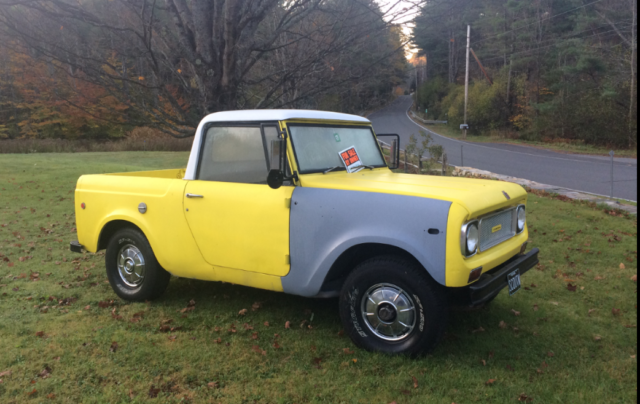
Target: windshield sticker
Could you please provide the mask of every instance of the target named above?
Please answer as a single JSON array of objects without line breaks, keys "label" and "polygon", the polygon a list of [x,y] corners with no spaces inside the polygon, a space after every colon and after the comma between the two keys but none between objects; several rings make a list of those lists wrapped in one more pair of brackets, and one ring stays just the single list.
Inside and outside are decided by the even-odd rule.
[{"label": "windshield sticker", "polygon": [[337,142],[341,142],[341,139],[338,133],[334,133],[334,137],[336,141]]},{"label": "windshield sticker", "polygon": [[347,172],[351,173],[359,171],[359,167],[364,166],[358,155],[356,150],[354,146],[353,146],[339,152],[340,157],[345,165]]}]

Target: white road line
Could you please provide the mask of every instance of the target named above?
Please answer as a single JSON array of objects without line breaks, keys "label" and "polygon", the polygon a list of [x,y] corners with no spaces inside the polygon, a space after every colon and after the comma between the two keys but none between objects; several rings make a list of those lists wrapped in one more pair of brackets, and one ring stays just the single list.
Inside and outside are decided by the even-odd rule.
[{"label": "white road line", "polygon": [[501,151],[505,152],[530,156],[539,158],[543,158],[559,160],[564,161],[571,161],[583,163],[592,163],[604,165],[610,165],[610,162],[603,162],[591,160],[583,160],[571,159],[555,157],[512,151],[496,148],[480,145],[476,143],[463,142],[455,139],[450,138],[440,135],[425,127],[417,123],[409,117],[408,110],[405,112],[407,117],[412,123],[421,128],[437,136],[457,143],[469,145],[473,147],[477,147],[489,149],[495,151]]}]

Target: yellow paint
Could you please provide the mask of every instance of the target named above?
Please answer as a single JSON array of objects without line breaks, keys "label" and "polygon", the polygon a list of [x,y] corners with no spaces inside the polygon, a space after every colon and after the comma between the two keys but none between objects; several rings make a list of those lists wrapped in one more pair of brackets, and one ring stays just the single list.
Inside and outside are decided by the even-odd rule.
[{"label": "yellow paint", "polygon": [[[478,216],[470,216],[464,208],[458,204],[452,204],[449,214],[447,238],[446,271],[446,286],[453,287],[461,287],[467,285],[470,271],[479,267],[483,267],[482,273],[489,271],[519,253],[521,246],[528,238],[528,230],[526,229],[520,234],[496,246],[467,259],[462,256],[460,245],[461,227],[464,223]],[[522,197],[512,204],[514,206],[526,202]]]},{"label": "yellow paint", "polygon": [[[146,235],[160,264],[175,276],[207,280],[217,280],[282,292],[281,277],[290,272],[289,219],[291,197],[294,187],[283,187],[274,191],[266,185],[183,180],[184,169],[82,176],[77,183],[75,206],[79,242],[89,251],[96,252],[101,230],[112,220],[122,220],[134,224]],[[308,187],[337,189],[405,195],[452,201],[448,220],[446,262],[446,285],[452,287],[466,286],[470,271],[480,266],[486,272],[517,254],[528,237],[527,230],[510,240],[468,259],[463,258],[460,249],[460,229],[463,223],[499,209],[515,206],[526,202],[526,193],[519,185],[502,182],[450,177],[423,176],[393,173],[385,167],[352,174],[341,172],[302,175],[296,185]],[[292,172],[297,172],[292,146],[288,141],[287,156]],[[139,213],[137,207],[142,201],[148,205],[147,214]],[[203,195],[202,199],[185,198],[186,192]],[[324,123],[328,121],[293,120],[288,122]],[[512,198],[508,201],[501,191],[506,191]],[[286,122],[281,122],[279,127],[286,128]],[[332,122],[338,124],[356,124],[347,122]],[[84,202],[87,207],[83,210],[79,205]],[[495,226],[492,231],[498,231],[501,227]]]},{"label": "yellow paint", "polygon": [[[512,183],[454,177],[430,176],[392,173],[388,168],[378,168],[373,170],[363,170],[357,173],[349,174],[343,171],[324,174],[309,174],[301,176],[301,185],[306,187],[325,188],[396,194],[423,197],[449,201],[464,207],[471,218],[486,214],[502,208],[519,205],[526,197],[526,191],[519,185]],[[503,189],[511,195],[511,200],[507,200],[502,193]]]},{"label": "yellow paint", "polygon": [[495,226],[491,228],[492,232],[493,233],[497,232],[502,229],[502,225],[500,224]]},{"label": "yellow paint", "polygon": [[[79,242],[90,252],[96,252],[101,230],[110,222],[116,220],[126,221],[138,227],[145,234],[161,266],[176,276],[205,280],[222,281],[275,291],[282,291],[280,276],[273,276],[222,267],[215,267],[206,261],[200,251],[192,235],[184,215],[183,199],[188,181],[177,178],[182,170],[162,170],[160,171],[81,176],[78,181],[75,194],[75,208]],[[146,202],[148,209],[145,214],[139,213],[137,208],[140,202]],[[279,206],[283,207],[283,195],[278,200]],[[84,211],[80,206],[83,202],[87,205]],[[279,261],[285,263],[284,252]]]},{"label": "yellow paint", "polygon": [[276,190],[272,189],[267,185],[204,181],[195,180],[188,183],[185,192],[205,196],[201,198],[184,198],[185,216],[202,254],[208,263],[215,266],[279,276],[285,276],[289,271],[289,266],[285,262],[285,258],[289,253],[289,216],[290,210],[285,204],[286,199],[290,200],[294,187],[284,186]]}]

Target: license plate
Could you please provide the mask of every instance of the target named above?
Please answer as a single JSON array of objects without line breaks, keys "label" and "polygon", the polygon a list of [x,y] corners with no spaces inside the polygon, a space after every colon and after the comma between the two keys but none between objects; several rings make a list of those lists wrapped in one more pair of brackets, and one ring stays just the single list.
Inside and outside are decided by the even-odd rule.
[{"label": "license plate", "polygon": [[512,295],[518,291],[521,287],[520,274],[519,269],[516,269],[516,270],[508,274],[507,277],[508,284],[509,294]]}]

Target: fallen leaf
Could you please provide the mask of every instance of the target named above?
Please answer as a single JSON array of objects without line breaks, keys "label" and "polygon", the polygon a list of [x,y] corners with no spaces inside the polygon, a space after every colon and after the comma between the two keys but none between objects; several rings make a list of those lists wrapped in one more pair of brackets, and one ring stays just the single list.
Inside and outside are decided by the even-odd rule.
[{"label": "fallen leaf", "polygon": [[255,332],[253,333],[251,338],[254,340],[257,340],[258,338],[258,334],[259,333]]},{"label": "fallen leaf", "polygon": [[548,353],[547,351],[547,356],[550,357],[554,357],[555,355],[553,352],[549,351]]},{"label": "fallen leaf", "polygon": [[128,397],[129,396],[130,399],[133,399],[134,398],[136,394],[135,393],[131,388],[129,391]]},{"label": "fallen leaf", "polygon": [[588,315],[590,315],[598,309],[589,309],[588,311]]},{"label": "fallen leaf", "polygon": [[34,334],[38,337],[44,337],[45,335],[43,331],[39,331]]},{"label": "fallen leaf", "polygon": [[287,321],[285,324],[285,329],[290,329],[290,321]]},{"label": "fallen leaf", "polygon": [[210,382],[206,385],[210,388],[219,388],[219,382]]},{"label": "fallen leaf", "polygon": [[499,326],[499,328],[504,329],[508,328],[507,327],[507,325],[504,321],[500,321]]},{"label": "fallen leaf", "polygon": [[53,393],[51,393],[46,396],[49,399],[55,399],[56,395]]},{"label": "fallen leaf", "polygon": [[490,379],[484,383],[488,386],[494,384],[496,381],[496,379]]},{"label": "fallen leaf", "polygon": [[176,335],[169,335],[168,338],[169,340],[174,341],[178,338],[177,337]]},{"label": "fallen leaf", "polygon": [[84,310],[90,310],[91,306],[89,305],[88,305],[84,307]]},{"label": "fallen leaf", "polygon": [[574,285],[570,283],[567,286],[567,290],[569,290],[571,292],[576,292],[577,289],[577,285]]},{"label": "fallen leaf", "polygon": [[625,268],[626,270],[626,267],[624,263],[620,263],[619,268],[624,270]]},{"label": "fallen leaf", "polygon": [[472,330],[472,334],[473,333],[485,332],[485,329],[482,327],[480,327],[474,330]]},{"label": "fallen leaf", "polygon": [[0,372],[0,377],[10,376],[12,373],[12,371],[10,370],[5,370],[7,371]]},{"label": "fallen leaf", "polygon": [[160,392],[160,389],[156,389],[154,385],[151,385],[151,386],[148,392],[148,396],[151,398],[155,398],[157,397],[159,392]]},{"label": "fallen leaf", "polygon": [[637,275],[634,275],[629,279],[635,282],[637,282]]},{"label": "fallen leaf", "polygon": [[244,309],[240,310],[238,314],[243,316],[247,314],[246,313],[249,311],[247,309]]},{"label": "fallen leaf", "polygon": [[34,389],[32,391],[27,393],[28,396],[31,396],[37,393],[37,391],[38,390]]},{"label": "fallen leaf", "polygon": [[272,348],[278,349],[282,348],[281,347],[277,341],[275,341],[272,346],[274,347]]},{"label": "fallen leaf", "polygon": [[506,369],[512,372],[516,371],[515,370],[511,365],[507,364],[506,367]]},{"label": "fallen leaf", "polygon": [[486,366],[486,360],[482,359],[481,362],[483,365],[484,366]]},{"label": "fallen leaf", "polygon": [[601,276],[597,275],[599,276],[595,276],[594,280],[598,281],[601,280],[605,279],[606,278]]},{"label": "fallen leaf", "polygon": [[259,346],[255,345],[253,345],[252,348],[253,351],[260,354],[265,355],[266,355],[266,351],[262,350]]},{"label": "fallen leaf", "polygon": [[529,397],[524,393],[521,393],[519,397],[518,396],[518,401],[522,402],[526,402],[529,403],[533,401],[533,398]]},{"label": "fallen leaf", "polygon": [[354,354],[354,351],[353,351],[348,348],[343,348],[343,353],[349,355]]},{"label": "fallen leaf", "polygon": [[419,388],[418,387],[418,381],[416,377],[414,376],[412,376],[414,390],[415,389]]},{"label": "fallen leaf", "polygon": [[266,321],[264,322],[264,326],[269,327],[269,323],[270,322]]},{"label": "fallen leaf", "polygon": [[44,368],[38,375],[39,377],[44,379],[48,378],[50,374],[52,371],[52,369],[45,364]]},{"label": "fallen leaf", "polygon": [[520,316],[521,313],[520,312],[513,309],[511,310],[514,315],[516,316]]},{"label": "fallen leaf", "polygon": [[539,307],[536,303],[533,307],[534,312],[535,311],[538,311],[539,309]]},{"label": "fallen leaf", "polygon": [[261,306],[262,305],[258,302],[255,302],[252,306],[252,311],[254,311],[258,310]]},{"label": "fallen leaf", "polygon": [[557,302],[552,301],[551,304],[556,305],[554,306],[558,306],[560,304]]},{"label": "fallen leaf", "polygon": [[109,351],[115,353],[117,351],[118,347],[118,346],[117,342],[112,342],[111,347],[110,345]]},{"label": "fallen leaf", "polygon": [[602,339],[603,338],[599,335],[594,335],[593,337],[594,341],[601,341]]},{"label": "fallen leaf", "polygon": [[621,311],[621,309],[613,308],[612,310],[612,314],[615,315],[619,315]]}]

